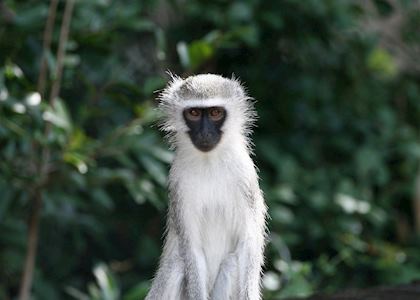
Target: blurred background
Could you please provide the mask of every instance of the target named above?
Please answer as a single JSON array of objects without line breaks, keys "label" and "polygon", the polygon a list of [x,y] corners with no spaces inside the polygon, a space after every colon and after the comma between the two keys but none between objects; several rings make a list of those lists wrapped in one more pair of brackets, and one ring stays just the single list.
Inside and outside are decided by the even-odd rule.
[{"label": "blurred background", "polygon": [[264,299],[279,299],[292,296],[306,296],[316,292],[332,292],[349,288],[408,283],[420,278],[420,0],[292,0],[274,1],[252,0],[235,1],[221,0],[66,0],[37,1],[0,0],[0,299],[28,299],[30,290],[33,299],[91,299],[122,300],[142,299],[146,293],[160,256],[167,203],[165,183],[172,155],[156,127],[156,90],[162,89],[168,80],[167,69],[183,77],[193,74],[211,72],[231,77],[233,73],[243,81],[254,98],[260,118],[254,134],[255,156],[269,209],[270,242],[266,250]]}]

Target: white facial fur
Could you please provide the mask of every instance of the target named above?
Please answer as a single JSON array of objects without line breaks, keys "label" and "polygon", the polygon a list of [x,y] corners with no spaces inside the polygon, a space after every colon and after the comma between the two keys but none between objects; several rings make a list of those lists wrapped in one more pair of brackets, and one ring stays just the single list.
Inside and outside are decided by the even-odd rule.
[{"label": "white facial fur", "polygon": [[[161,94],[159,98],[160,102],[159,107],[164,117],[160,128],[165,132],[173,148],[193,146],[186,135],[188,129],[182,115],[183,110],[190,107],[206,107],[219,106],[224,107],[227,113],[227,117],[222,128],[223,134],[221,142],[214,150],[223,146],[225,142],[232,139],[235,141],[241,139],[245,141],[245,145],[249,148],[248,136],[250,135],[252,126],[256,116],[252,104],[252,99],[245,94],[243,88],[237,79],[227,79],[217,75],[208,74],[188,78],[184,80],[177,77],[173,77],[167,88]],[[190,93],[186,92],[187,97],[183,96],[182,87],[188,86],[194,91]],[[197,93],[197,86],[201,87]]]}]

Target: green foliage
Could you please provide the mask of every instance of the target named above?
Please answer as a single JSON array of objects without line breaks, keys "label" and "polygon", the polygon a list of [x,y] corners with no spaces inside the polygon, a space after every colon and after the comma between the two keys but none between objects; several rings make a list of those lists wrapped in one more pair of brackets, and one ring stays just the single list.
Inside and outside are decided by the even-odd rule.
[{"label": "green foliage", "polygon": [[[155,126],[154,91],[162,88],[167,80],[166,69],[182,74],[209,72],[239,76],[246,84],[251,95],[256,98],[260,118],[254,135],[256,159],[270,212],[270,241],[266,253],[265,300],[308,295],[316,291],[333,291],[348,287],[403,283],[420,278],[419,238],[414,229],[413,195],[420,157],[420,73],[405,70],[397,54],[385,47],[376,33],[365,28],[368,11],[351,1],[258,1],[189,1],[181,4],[175,1],[113,1],[105,0],[77,1],[71,25],[60,98],[54,105],[39,95],[36,86],[42,52],[42,34],[48,12],[48,2],[7,0],[4,6],[16,16],[6,20],[4,8],[0,8],[0,73],[0,266],[0,299],[17,295],[26,250],[27,222],[35,190],[41,189],[44,200],[34,285],[34,299],[141,299],[145,295],[159,257],[165,218],[167,169],[172,157]],[[56,51],[63,8],[60,1],[51,52],[47,53],[49,88],[55,77]],[[410,12],[401,34],[408,47],[418,45],[418,13]],[[386,1],[375,1],[382,18],[394,14],[393,7]],[[38,172],[46,160],[45,173]]]}]

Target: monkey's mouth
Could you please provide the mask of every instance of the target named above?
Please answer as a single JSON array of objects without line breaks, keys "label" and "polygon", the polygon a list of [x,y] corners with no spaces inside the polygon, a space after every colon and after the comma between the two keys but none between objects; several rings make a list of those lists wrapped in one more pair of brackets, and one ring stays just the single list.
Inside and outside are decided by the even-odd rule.
[{"label": "monkey's mouth", "polygon": [[216,145],[217,144],[194,144],[197,149],[203,152],[208,152],[214,149]]},{"label": "monkey's mouth", "polygon": [[212,150],[217,146],[221,139],[221,132],[220,134],[203,137],[199,134],[195,135],[190,132],[189,131],[190,138],[194,146],[199,150],[203,152],[208,152]]},{"label": "monkey's mouth", "polygon": [[199,150],[203,152],[208,152],[214,149],[217,145],[220,139],[221,138],[215,138],[217,139],[207,140],[198,140],[192,141],[195,147]]}]

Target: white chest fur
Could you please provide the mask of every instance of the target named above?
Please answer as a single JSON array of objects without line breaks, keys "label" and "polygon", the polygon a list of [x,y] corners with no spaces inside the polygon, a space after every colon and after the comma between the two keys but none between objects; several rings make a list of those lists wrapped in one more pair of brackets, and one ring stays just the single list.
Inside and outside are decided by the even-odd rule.
[{"label": "white chest fur", "polygon": [[247,219],[246,221],[247,200],[243,193],[243,186],[247,176],[246,172],[238,176],[238,169],[243,171],[249,168],[244,166],[249,160],[240,161],[237,156],[234,163],[225,164],[223,160],[202,160],[198,163],[191,164],[187,166],[184,164],[179,178],[178,185],[183,208],[183,218],[185,227],[189,232],[192,246],[198,254],[202,256],[206,268],[208,288],[211,288],[217,276],[221,264],[227,256],[235,251],[240,237],[246,235]]}]

